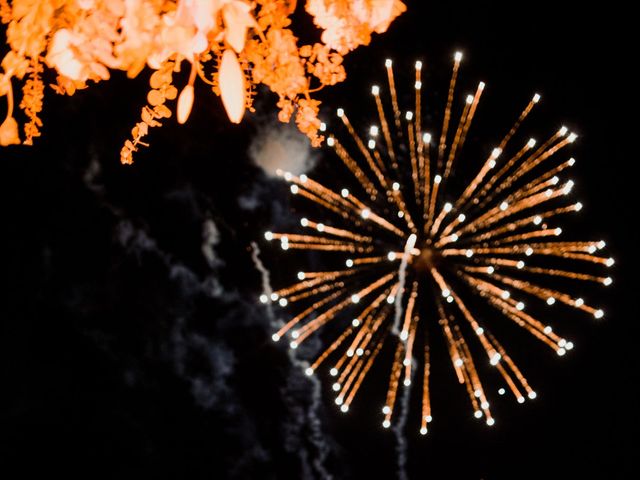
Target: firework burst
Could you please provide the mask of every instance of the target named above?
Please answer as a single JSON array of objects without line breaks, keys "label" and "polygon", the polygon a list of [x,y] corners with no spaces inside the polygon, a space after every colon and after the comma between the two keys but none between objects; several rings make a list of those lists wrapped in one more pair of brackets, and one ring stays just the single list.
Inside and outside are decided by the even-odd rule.
[{"label": "firework burst", "polygon": [[[384,345],[394,350],[386,399],[382,405],[383,427],[391,426],[399,389],[421,383],[422,405],[420,431],[424,435],[432,418],[430,394],[430,342],[436,340],[433,331],[441,331],[457,380],[466,388],[475,418],[484,418],[488,425],[494,424],[487,393],[480,378],[477,359],[485,356],[504,383],[500,395],[510,391],[518,402],[537,397],[524,375],[488,326],[503,316],[561,355],[574,347],[540,316],[528,313],[524,301],[530,302],[536,312],[546,305],[563,304],[601,319],[603,311],[566,292],[564,283],[587,282],[609,285],[612,278],[585,272],[591,269],[611,266],[614,260],[597,253],[605,246],[603,241],[561,241],[561,229],[552,223],[560,216],[581,210],[582,204],[567,202],[574,182],[560,178],[575,160],[563,157],[564,149],[577,138],[563,126],[539,144],[533,139],[519,140],[518,129],[541,98],[535,93],[502,139],[482,159],[465,158],[464,171],[476,174],[459,189],[453,185],[455,166],[460,157],[485,86],[483,82],[458,105],[456,86],[462,55],[456,52],[442,121],[436,135],[424,128],[422,114],[422,62],[415,63],[415,99],[410,112],[400,110],[391,60],[385,61],[389,89],[383,102],[382,88],[373,85],[371,92],[378,114],[378,125],[371,126],[366,137],[353,127],[343,109],[336,111],[348,133],[343,142],[331,134],[326,140],[356,180],[355,192],[346,188],[330,189],[306,176],[280,172],[294,193],[321,207],[326,214],[324,221],[301,218],[300,224],[308,233],[265,233],[266,240],[278,240],[283,250],[299,249],[343,256],[344,266],[326,271],[299,271],[296,282],[261,298],[262,302],[275,302],[298,312],[272,336],[275,342],[287,337],[293,349],[331,322],[338,334],[307,369],[309,376],[325,365],[332,377],[336,404],[346,413]],[[473,297],[481,298],[489,307],[481,307]]]}]

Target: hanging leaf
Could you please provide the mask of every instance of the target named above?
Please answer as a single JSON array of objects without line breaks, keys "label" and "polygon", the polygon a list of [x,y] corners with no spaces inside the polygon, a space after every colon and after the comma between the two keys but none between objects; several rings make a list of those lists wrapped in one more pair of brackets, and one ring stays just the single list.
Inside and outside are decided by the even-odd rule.
[{"label": "hanging leaf", "polygon": [[222,101],[229,118],[232,123],[240,123],[244,113],[246,104],[245,99],[245,82],[244,73],[238,61],[236,54],[232,50],[228,49],[223,54],[219,72],[219,85]]}]

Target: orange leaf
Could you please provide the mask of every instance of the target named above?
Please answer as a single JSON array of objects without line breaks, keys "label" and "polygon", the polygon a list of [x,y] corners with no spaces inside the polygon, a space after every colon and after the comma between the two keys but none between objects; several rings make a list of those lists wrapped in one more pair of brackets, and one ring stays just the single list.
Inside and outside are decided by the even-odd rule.
[{"label": "orange leaf", "polygon": [[4,122],[0,126],[0,146],[6,146],[20,143],[20,139],[18,133],[18,125],[16,121],[13,117],[7,117]]},{"label": "orange leaf", "polygon": [[222,101],[229,118],[232,123],[240,123],[244,114],[246,102],[245,99],[245,77],[236,55],[231,49],[226,49],[223,55],[219,71],[219,84]]}]

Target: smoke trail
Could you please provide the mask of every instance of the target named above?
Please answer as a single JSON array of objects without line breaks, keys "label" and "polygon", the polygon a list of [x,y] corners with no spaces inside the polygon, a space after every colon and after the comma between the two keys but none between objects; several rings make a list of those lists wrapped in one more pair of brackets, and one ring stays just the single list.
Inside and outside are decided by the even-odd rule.
[{"label": "smoke trail", "polygon": [[[287,381],[287,389],[284,393],[292,408],[296,408],[296,402],[292,397],[291,391],[299,387],[302,382],[306,388],[310,383],[310,401],[305,416],[305,423],[309,430],[307,439],[316,451],[316,456],[312,461],[314,468],[320,478],[329,480],[333,478],[324,465],[329,452],[329,448],[325,441],[319,412],[322,406],[321,385],[319,379],[315,376],[302,377],[302,373],[309,366],[308,362],[298,359],[295,349],[287,349],[288,358],[293,366]],[[279,328],[281,323],[276,317],[271,306],[270,297],[273,292],[270,281],[270,272],[264,265],[260,258],[260,250],[256,242],[251,242],[251,257],[256,269],[261,274],[262,288],[261,302],[265,304],[270,326],[273,331]],[[304,466],[308,457],[308,453],[297,444],[292,447],[298,449]],[[293,425],[289,428],[298,429],[306,425]],[[311,478],[307,471],[307,475],[302,478]],[[293,418],[301,418],[299,414]]]},{"label": "smoke trail", "polygon": [[402,258],[398,272],[398,288],[394,306],[395,310],[394,321],[392,329],[392,333],[397,336],[400,336],[399,326],[401,322],[402,312],[403,314],[402,303],[406,277],[406,270],[411,253],[415,245],[417,238],[415,234],[411,234],[406,242]]},{"label": "smoke trail", "polygon": [[402,388],[402,393],[399,400],[400,407],[397,421],[393,427],[394,435],[396,439],[396,447],[398,474],[398,480],[408,480],[407,467],[407,459],[408,443],[404,432],[408,416],[411,386],[407,386]]}]

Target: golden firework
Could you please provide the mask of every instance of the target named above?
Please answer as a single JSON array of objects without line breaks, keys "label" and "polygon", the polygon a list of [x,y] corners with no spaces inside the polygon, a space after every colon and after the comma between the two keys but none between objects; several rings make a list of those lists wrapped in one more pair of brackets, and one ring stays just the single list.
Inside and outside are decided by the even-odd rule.
[{"label": "golden firework", "polygon": [[[326,209],[326,222],[302,218],[299,224],[311,233],[265,233],[266,240],[279,240],[283,250],[300,249],[348,255],[343,269],[299,272],[297,282],[260,298],[299,310],[273,337],[274,342],[288,336],[293,349],[330,322],[343,329],[306,370],[309,376],[328,362],[337,404],[346,413],[385,342],[395,350],[383,414],[383,427],[390,427],[399,388],[408,388],[419,375],[422,385],[421,433],[425,434],[432,418],[430,395],[431,360],[428,333],[435,328],[441,330],[458,381],[466,388],[476,419],[484,417],[489,426],[495,422],[472,350],[483,352],[518,402],[537,397],[526,378],[487,325],[492,310],[473,307],[467,296],[475,295],[562,356],[574,346],[542,319],[525,311],[525,298],[544,305],[565,304],[601,319],[603,311],[554,285],[563,280],[611,284],[611,278],[582,272],[585,266],[610,267],[615,261],[596,253],[606,245],[603,241],[560,241],[561,228],[549,224],[561,215],[582,210],[581,202],[566,202],[574,182],[560,178],[575,162],[573,158],[561,158],[565,148],[577,138],[562,126],[539,145],[534,139],[519,140],[518,129],[541,98],[535,93],[506,134],[479,163],[468,157],[463,171],[478,171],[461,189],[450,186],[456,163],[461,155],[486,84],[482,82],[457,105],[456,86],[462,53],[456,52],[442,122],[438,136],[424,130],[422,115],[422,62],[415,63],[415,99],[412,111],[400,111],[391,59],[385,61],[391,114],[388,118],[379,86],[371,88],[379,123],[370,127],[366,139],[350,122],[343,108],[336,112],[349,134],[344,143],[331,134],[326,141],[355,178],[357,193],[346,189],[331,189],[303,175],[280,172],[294,193]],[[434,312],[437,323],[427,322],[428,312]]]}]

